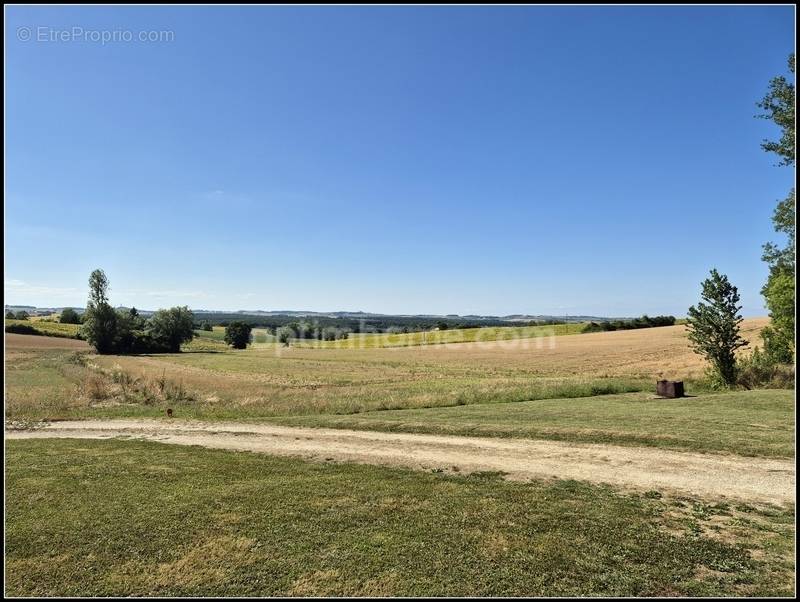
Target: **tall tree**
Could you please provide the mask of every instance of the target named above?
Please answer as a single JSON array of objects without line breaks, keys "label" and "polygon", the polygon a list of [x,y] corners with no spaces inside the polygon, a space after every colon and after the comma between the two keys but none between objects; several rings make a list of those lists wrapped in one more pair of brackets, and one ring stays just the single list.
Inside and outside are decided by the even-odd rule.
[{"label": "tall tree", "polygon": [[107,277],[102,269],[96,269],[90,274],[89,283],[89,305],[100,305],[108,302],[108,297],[109,283]]},{"label": "tall tree", "polygon": [[[764,245],[763,260],[768,263],[770,269],[768,279],[762,290],[772,323],[762,331],[766,353],[774,360],[782,362],[792,362],[795,354],[795,285],[796,279],[795,256],[795,222],[796,208],[795,191],[793,187],[786,199],[779,202],[773,215],[773,222],[776,232],[784,234],[788,240],[782,248],[772,242]],[[795,166],[795,84],[782,75],[772,79],[766,95],[757,105],[765,111],[759,117],[772,120],[781,130],[781,138],[776,141],[765,140],[762,144],[764,151],[776,153],[780,158],[779,166]],[[795,74],[795,54],[789,57],[788,65],[791,74]]]},{"label": "tall tree", "polygon": [[108,291],[109,287],[108,280],[103,270],[97,269],[92,272],[89,279],[89,296],[82,329],[83,337],[101,354],[113,353],[115,340],[117,336],[117,314],[108,301]]},{"label": "tall tree", "polygon": [[741,310],[739,290],[729,282],[727,276],[719,274],[716,269],[712,269],[710,277],[702,283],[701,301],[695,306],[691,306],[688,311],[688,337],[695,351],[705,357],[710,363],[724,385],[730,386],[736,383],[736,350],[749,344],[740,336],[739,326],[743,319],[739,312]]}]

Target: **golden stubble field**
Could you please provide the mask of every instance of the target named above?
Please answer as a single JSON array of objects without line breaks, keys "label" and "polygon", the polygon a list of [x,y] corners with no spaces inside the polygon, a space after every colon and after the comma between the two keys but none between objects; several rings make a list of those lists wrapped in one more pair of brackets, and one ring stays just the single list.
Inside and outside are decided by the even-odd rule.
[{"label": "golden stubble field", "polygon": [[[128,382],[156,380],[187,392],[192,402],[209,408],[218,407],[244,416],[327,413],[350,413],[378,409],[394,409],[579,396],[650,388],[660,378],[691,380],[701,378],[706,365],[689,347],[685,326],[500,341],[376,349],[323,349],[275,346],[241,351],[195,352],[147,356],[90,356],[89,363]],[[745,320],[741,332],[754,344],[761,344],[759,333],[769,319],[759,318]]]}]

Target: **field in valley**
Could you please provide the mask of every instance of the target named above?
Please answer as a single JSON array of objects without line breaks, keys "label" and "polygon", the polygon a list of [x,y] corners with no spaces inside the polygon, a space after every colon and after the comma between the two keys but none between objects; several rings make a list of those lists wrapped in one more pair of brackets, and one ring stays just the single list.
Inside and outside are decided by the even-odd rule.
[{"label": "field in valley", "polygon": [[27,320],[5,319],[4,323],[6,327],[10,326],[15,327],[31,328],[41,335],[52,337],[78,338],[80,325],[76,324],[61,324],[52,318],[46,319],[33,317]]},{"label": "field in valley", "polygon": [[[631,331],[390,348],[346,349],[283,347],[274,343],[238,351],[227,349],[214,331],[188,344],[186,353],[143,356],[88,356],[65,352],[17,350],[19,335],[8,335],[6,410],[9,417],[31,419],[107,415],[130,416],[154,416],[162,414],[167,403],[183,416],[212,419],[258,419],[285,415],[350,414],[368,411],[451,406],[555,398],[571,398],[652,390],[658,378],[676,378],[694,382],[703,376],[704,362],[688,348],[684,325]],[[44,366],[53,385],[47,394],[29,395],[28,377],[41,380]],[[743,333],[756,343],[763,320],[746,321]],[[81,366],[86,378],[75,377]]]},{"label": "field in valley", "polygon": [[334,341],[313,341],[299,340],[295,342],[295,346],[340,349],[366,349],[466,343],[504,341],[579,334],[586,324],[582,323],[568,323],[568,324],[533,326],[512,326],[438,330],[403,333],[399,332],[389,333],[351,333],[348,338]]},{"label": "field in valley", "polygon": [[[305,459],[172,445],[150,441],[125,441],[108,432],[105,440],[39,438],[7,441],[7,592],[19,595],[434,595],[448,593],[471,595],[781,595],[794,591],[794,504],[766,493],[757,500],[682,491],[668,487],[622,488],[599,481],[533,477],[518,483],[456,463],[405,468],[354,464],[347,453],[299,453]],[[10,434],[30,432],[41,421],[83,418],[149,418],[171,429],[164,410],[172,408],[176,421],[267,423],[284,427],[326,427],[385,433],[410,433],[574,444],[576,451],[610,444],[609,453],[706,454],[725,471],[726,460],[787,463],[794,455],[794,399],[790,390],[714,392],[703,387],[704,364],[688,347],[684,326],[522,339],[495,333],[493,341],[338,348],[334,345],[281,347],[268,337],[245,351],[225,348],[219,329],[201,334],[182,353],[141,356],[95,356],[82,340],[6,334],[6,419]],[[653,399],[654,381],[661,377],[684,379],[691,397],[678,400]],[[756,345],[764,319],[746,320],[743,333]],[[287,445],[304,446],[300,429]],[[345,451],[349,431],[340,430]]]}]

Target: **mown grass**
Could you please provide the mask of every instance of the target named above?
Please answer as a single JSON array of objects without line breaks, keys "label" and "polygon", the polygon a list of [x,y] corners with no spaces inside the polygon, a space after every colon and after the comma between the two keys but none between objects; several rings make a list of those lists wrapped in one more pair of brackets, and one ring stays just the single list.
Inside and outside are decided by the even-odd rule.
[{"label": "mown grass", "polygon": [[707,504],[698,500],[662,498],[657,491],[636,497],[573,481],[510,483],[484,473],[465,477],[356,465],[342,465],[135,441],[46,440],[6,442],[6,593],[13,596],[102,596],[157,595],[171,596],[280,595],[436,596],[655,595],[789,595],[793,593],[793,509]]},{"label": "mown grass", "polygon": [[32,328],[41,335],[68,338],[80,338],[79,334],[80,324],[63,324],[58,322],[32,319],[28,320],[17,320],[5,319],[5,326],[15,325],[18,326],[27,326]]},{"label": "mown grass", "polygon": [[374,411],[345,416],[324,415],[278,418],[270,420],[288,425],[472,436],[512,437],[651,447],[704,452],[728,452],[746,456],[793,457],[795,424],[794,411],[794,392],[786,390],[759,390],[708,394],[682,399],[656,399],[649,393],[529,401],[510,404],[485,404],[445,408],[411,409],[396,411]]},{"label": "mown grass", "polygon": [[406,333],[351,333],[348,338],[334,341],[322,341],[298,339],[293,340],[291,344],[300,347],[308,347],[328,349],[362,349],[385,348],[466,343],[504,341],[575,334],[580,334],[586,323],[570,323],[561,325],[533,326],[484,327],[479,328],[438,330]]}]

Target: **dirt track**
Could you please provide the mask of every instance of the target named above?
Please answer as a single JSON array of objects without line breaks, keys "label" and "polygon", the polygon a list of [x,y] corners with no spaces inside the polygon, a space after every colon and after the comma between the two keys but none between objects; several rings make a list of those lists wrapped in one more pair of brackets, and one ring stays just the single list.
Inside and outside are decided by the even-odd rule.
[{"label": "dirt track", "polygon": [[668,451],[657,449],[528,440],[406,434],[229,423],[143,420],[88,420],[53,422],[37,430],[6,430],[6,438],[103,438],[126,437],[175,444],[293,456],[323,461],[341,461],[429,470],[457,470],[462,473],[477,471],[503,471],[512,480],[553,477],[582,480],[640,490],[655,490],[708,497],[783,504],[795,502],[795,470],[793,461]]}]

